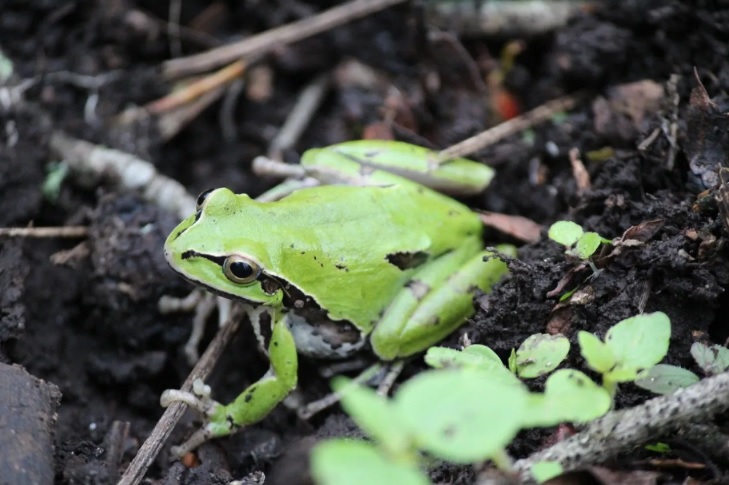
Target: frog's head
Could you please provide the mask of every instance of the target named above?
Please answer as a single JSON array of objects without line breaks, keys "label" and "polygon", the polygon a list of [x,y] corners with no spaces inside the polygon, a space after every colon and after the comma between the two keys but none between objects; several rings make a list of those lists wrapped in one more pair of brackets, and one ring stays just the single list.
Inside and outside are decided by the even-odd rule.
[{"label": "frog's head", "polygon": [[168,237],[164,246],[165,256],[172,269],[188,280],[223,296],[253,304],[280,305],[283,297],[283,293],[277,280],[265,272],[268,261],[267,251],[264,244],[256,243],[255,238],[242,244],[240,233],[245,234],[247,225],[252,233],[257,233],[256,217],[250,217],[250,212],[256,213],[256,203],[245,194],[237,195],[228,189],[222,188],[204,192],[198,197],[196,213],[181,222]]}]

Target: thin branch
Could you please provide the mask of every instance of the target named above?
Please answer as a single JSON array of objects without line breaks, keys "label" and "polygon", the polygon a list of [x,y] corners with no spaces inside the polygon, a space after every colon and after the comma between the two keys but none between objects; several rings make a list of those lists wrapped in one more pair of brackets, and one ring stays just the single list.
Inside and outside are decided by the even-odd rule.
[{"label": "thin branch", "polygon": [[212,91],[216,88],[224,86],[239,78],[244,73],[246,66],[246,62],[238,60],[211,74],[201,78],[189,84],[183,88],[155,101],[148,103],[145,107],[151,114],[160,114],[166,111],[170,111],[184,105],[208,92]]},{"label": "thin branch", "polygon": [[329,76],[325,74],[314,79],[300,94],[296,104],[291,110],[284,124],[270,144],[268,151],[268,157],[279,160],[281,160],[283,151],[290,149],[298,140],[303,132],[318,109],[329,86]]},{"label": "thin branch", "polygon": [[96,179],[106,175],[113,178],[117,185],[127,190],[139,190],[144,198],[177,215],[182,219],[195,211],[195,199],[189,195],[184,187],[177,181],[158,173],[154,166],[148,162],[128,153],[119,150],[111,149],[71,137],[57,130],[51,137],[50,146],[54,153],[63,158],[70,168],[78,174],[83,174]]},{"label": "thin branch", "polygon": [[0,228],[0,237],[12,237],[35,238],[80,238],[87,237],[88,233],[88,227],[84,226],[61,226],[59,227],[22,227]]},{"label": "thin branch", "polygon": [[503,139],[532,127],[549,119],[558,113],[572,109],[580,100],[582,96],[579,94],[567,96],[550,101],[517,117],[497,125],[441,151],[439,158],[443,161],[468,155],[494,144]]},{"label": "thin branch", "polygon": [[271,29],[238,42],[219,47],[203,53],[191,56],[169,60],[162,65],[163,75],[168,78],[175,78],[208,70],[253,54],[262,54],[270,52],[280,47],[323,32],[391,6],[401,3],[407,0],[355,0],[330,9],[320,14],[297,21],[277,28]]},{"label": "thin branch", "polygon": [[[136,485],[142,480],[149,467],[159,453],[177,423],[187,409],[187,405],[181,402],[173,402],[165,411],[152,432],[143,444],[118,483],[118,485]],[[225,325],[221,327],[216,335],[180,389],[188,392],[192,390],[192,383],[197,379],[205,380],[211,372],[214,365],[237,331],[244,314],[240,305],[237,305],[231,313]]]}]

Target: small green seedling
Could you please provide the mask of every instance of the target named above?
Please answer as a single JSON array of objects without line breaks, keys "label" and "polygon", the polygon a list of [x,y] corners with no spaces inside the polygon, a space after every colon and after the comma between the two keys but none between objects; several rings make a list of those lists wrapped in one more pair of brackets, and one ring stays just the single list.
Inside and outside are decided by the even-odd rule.
[{"label": "small green seedling", "polygon": [[664,453],[662,454],[668,453],[672,451],[671,447],[667,444],[662,442],[658,442],[646,445],[644,448],[649,451],[657,453]]},{"label": "small green seedling", "polygon": [[[566,357],[570,348],[569,340],[562,335],[536,334],[527,338],[517,350],[513,349],[508,362],[509,370],[521,378],[535,378],[549,373],[556,369]],[[501,372],[505,369],[499,356],[487,346],[479,345],[470,345],[461,351],[442,347],[433,347],[428,350],[425,356],[426,363],[435,368],[460,367],[468,367],[481,368],[493,372]]]},{"label": "small green seedling", "polygon": [[518,350],[513,350],[509,358],[509,369],[521,378],[536,378],[549,373],[556,369],[566,357],[570,348],[569,340],[565,337],[561,335],[539,334],[534,334],[527,338],[521,345]]},{"label": "small green seedling", "polygon": [[717,345],[708,346],[699,342],[695,342],[692,346],[690,352],[696,362],[706,375],[711,376],[725,372],[729,367],[729,349],[723,346]]},{"label": "small green seedling", "polygon": [[613,242],[604,238],[595,232],[585,232],[582,227],[575,223],[570,221],[558,221],[550,226],[548,233],[548,237],[558,243],[566,247],[566,253],[584,260],[588,260],[597,250],[601,244]]},{"label": "small green seedling", "polygon": [[[334,389],[343,391],[342,406],[359,426],[373,439],[374,443],[360,443],[354,447],[349,440],[332,440],[316,447],[312,455],[312,472],[317,483],[323,485],[348,483],[414,484],[429,483],[421,469],[424,465],[422,454],[460,464],[472,464],[488,459],[503,464],[504,449],[520,429],[527,411],[528,391],[523,387],[493,379],[487,371],[474,368],[436,370],[422,373],[403,384],[393,399],[388,400],[370,389],[356,385],[343,378],[334,379]],[[368,465],[351,465],[363,456]],[[366,476],[368,482],[357,482],[358,476]],[[387,473],[396,473],[391,478]]]},{"label": "small green seedling", "polygon": [[550,427],[564,422],[585,423],[593,420],[605,414],[611,409],[612,399],[607,390],[594,383],[588,376],[579,371],[571,369],[560,369],[549,376],[545,384],[544,393],[533,393],[529,394],[530,402],[528,408],[529,412],[524,422],[524,427]]},{"label": "small green seedling", "polygon": [[618,383],[635,381],[645,369],[649,369],[661,361],[667,354],[671,331],[670,320],[662,311],[649,314],[639,315],[621,321],[608,330],[604,342],[590,332],[580,331],[578,337],[581,353],[590,368],[602,374],[604,387],[614,399]]},{"label": "small green seedling", "polygon": [[641,372],[635,382],[637,386],[658,394],[670,394],[678,389],[687,387],[694,384],[700,380],[699,376],[688,370],[677,366],[662,364],[657,364],[651,368]]},{"label": "small green seedling", "polygon": [[[670,394],[678,389],[687,387],[699,381],[700,377],[688,370],[677,366],[659,364],[643,372],[636,382],[638,386],[658,394]],[[725,372],[729,367],[729,349],[719,345],[708,346],[700,342],[695,342],[692,346],[690,352],[697,364],[708,377]]]},{"label": "small green seedling", "polygon": [[42,192],[45,198],[54,205],[56,203],[60,194],[62,184],[69,172],[68,164],[60,162],[50,162],[46,168],[47,174],[42,186]]},{"label": "small green seedling", "polygon": [[[563,422],[588,422],[604,414],[610,409],[612,402],[610,394],[579,370],[563,369],[553,373],[546,381],[544,393],[528,393],[528,410],[522,423],[522,427],[550,427]],[[522,382],[502,364],[498,356],[488,347],[481,345],[472,345],[460,351],[439,347],[429,349],[425,357],[426,363],[437,368],[477,368],[487,373],[492,380],[527,389]],[[524,367],[526,373],[535,376],[544,375],[561,363],[569,349],[569,343],[565,337],[538,334],[528,338],[518,351],[512,353],[512,367],[518,368],[517,362],[525,355],[532,355],[534,363]],[[523,355],[519,355],[524,349],[528,349]]]}]

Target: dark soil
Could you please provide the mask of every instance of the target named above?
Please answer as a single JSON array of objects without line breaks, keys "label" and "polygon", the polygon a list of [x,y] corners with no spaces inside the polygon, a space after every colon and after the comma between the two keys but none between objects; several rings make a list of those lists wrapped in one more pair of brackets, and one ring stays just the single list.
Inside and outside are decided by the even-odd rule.
[{"label": "dark soil", "polygon": [[[646,243],[611,257],[595,258],[603,272],[589,280],[590,269],[575,273],[567,288],[582,287],[589,296],[578,304],[557,306],[559,296],[546,296],[576,263],[546,237],[536,244],[519,243],[519,260],[511,263],[512,277],[477,300],[478,314],[445,344],[454,345],[464,332],[475,343],[486,343],[504,357],[533,332],[560,331],[574,340],[578,329],[602,334],[617,321],[641,312],[664,311],[672,320],[672,340],[667,362],[699,372],[688,352],[695,340],[724,344],[729,336],[727,226],[712,195],[697,204],[697,194],[715,183],[718,166],[729,163],[725,102],[729,86],[729,2],[617,1],[580,14],[553,32],[521,37],[521,52],[502,82],[483,82],[498,66],[506,37],[430,35],[418,7],[405,4],[282,49],[259,61],[271,76],[268,95],[255,94],[249,84],[232,103],[232,124],[226,121],[224,101],[211,105],[168,142],[149,124],[121,127],[114,117],[130,106],[147,104],[172,90],[158,69],[179,46],[186,55],[319,12],[336,2],[289,0],[270,2],[182,2],[181,24],[189,27],[181,42],[169,42],[166,26],[168,1],[3,1],[0,29],[2,53],[13,63],[14,73],[0,92],[0,227],[86,225],[90,234],[85,239],[0,239],[0,363],[23,365],[31,375],[57,385],[62,394],[54,433],[55,453],[34,457],[50,463],[57,483],[114,483],[162,414],[158,399],[163,389],[179,387],[189,371],[181,350],[190,332],[189,315],[159,315],[156,304],[162,295],[184,296],[191,288],[167,267],[160,249],[176,218],[105,181],[88,186],[79,176],[67,176],[55,198],[41,192],[51,162],[56,162],[48,143],[53,130],[137,154],[194,192],[221,185],[256,196],[274,183],[251,175],[250,160],[264,152],[303,88],[313,78],[354,58],[383,74],[378,82],[365,85],[338,80],[288,159],[310,148],[384,132],[410,142],[442,148],[481,131],[505,116],[498,99],[508,91],[525,111],[564,94],[583,92],[583,99],[574,110],[481,151],[472,157],[496,168],[497,177],[484,196],[467,201],[476,208],[528,217],[545,227],[566,218],[611,239],[642,222],[660,220],[661,227]],[[147,475],[156,483],[223,483],[262,470],[270,483],[307,483],[306,454],[317,438],[357,432],[337,407],[304,423],[282,405],[263,421],[238,435],[200,448],[201,467],[187,469],[164,450]],[[245,326],[209,381],[221,401],[229,400],[267,368]],[[678,467],[661,470],[666,483],[729,478],[729,461],[694,470]],[[303,361],[299,384],[309,400],[326,394],[328,385],[315,362]],[[549,432],[520,434],[510,451],[520,458],[544,445]],[[463,467],[440,467],[431,473],[437,483],[473,483],[473,473]],[[590,175],[591,187],[580,192],[567,153],[576,147]],[[618,408],[638,404],[651,394],[626,384],[619,393]],[[619,470],[630,471],[643,456],[639,451],[609,465]],[[191,418],[172,437],[173,445],[195,426]],[[654,81],[637,95],[622,84]],[[492,242],[516,242],[510,236],[491,231]],[[568,365],[584,368],[574,347]],[[394,104],[394,123],[381,123]],[[405,374],[423,368],[417,359]],[[667,81],[676,74],[674,95]],[[653,133],[656,139],[637,149]]]}]

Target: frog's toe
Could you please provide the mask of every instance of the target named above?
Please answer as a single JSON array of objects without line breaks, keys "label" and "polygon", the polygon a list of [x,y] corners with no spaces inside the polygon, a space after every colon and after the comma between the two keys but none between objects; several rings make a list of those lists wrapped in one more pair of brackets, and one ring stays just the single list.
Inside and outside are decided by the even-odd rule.
[{"label": "frog's toe", "polygon": [[171,453],[175,456],[179,458],[190,452],[191,452],[207,441],[213,438],[213,434],[207,427],[194,432],[185,442],[178,446],[171,447]]},{"label": "frog's toe", "polygon": [[160,398],[160,403],[162,407],[167,407],[176,402],[180,402],[186,404],[197,411],[206,416],[210,416],[218,403],[208,397],[209,396],[199,397],[193,393],[185,391],[168,389],[163,392]]}]

